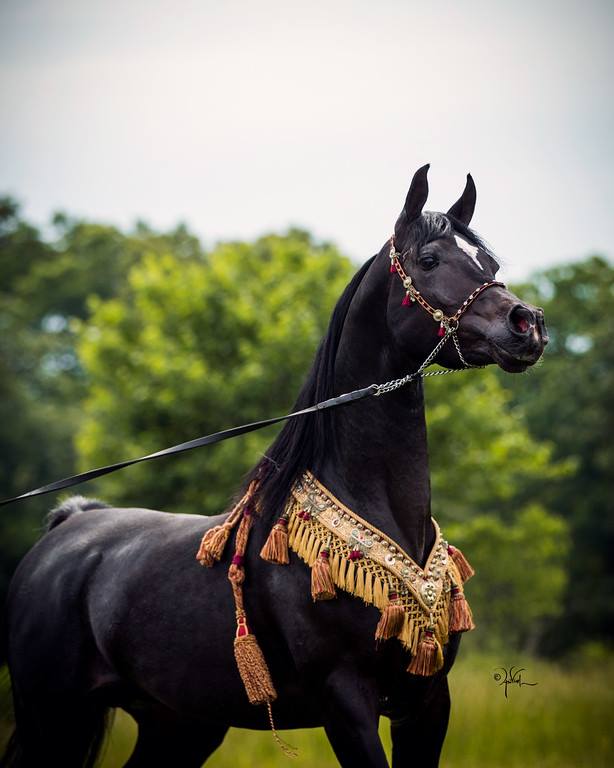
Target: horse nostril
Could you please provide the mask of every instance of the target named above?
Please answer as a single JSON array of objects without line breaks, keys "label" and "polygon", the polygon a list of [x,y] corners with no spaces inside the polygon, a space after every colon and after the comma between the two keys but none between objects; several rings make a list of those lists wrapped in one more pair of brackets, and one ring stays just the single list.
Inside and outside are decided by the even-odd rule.
[{"label": "horse nostril", "polygon": [[508,321],[511,328],[514,332],[521,334],[526,334],[536,325],[536,318],[532,311],[528,309],[528,307],[521,305],[516,305],[510,312],[508,316]]}]

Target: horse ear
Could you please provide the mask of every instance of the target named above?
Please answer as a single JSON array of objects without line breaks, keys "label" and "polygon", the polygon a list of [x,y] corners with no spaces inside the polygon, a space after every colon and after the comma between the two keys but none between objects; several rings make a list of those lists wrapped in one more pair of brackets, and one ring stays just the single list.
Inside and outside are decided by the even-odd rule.
[{"label": "horse ear", "polygon": [[405,222],[408,223],[414,220],[420,215],[428,197],[428,183],[427,176],[430,164],[426,164],[417,170],[414,175],[407,195],[403,211],[405,215]]},{"label": "horse ear", "polygon": [[461,196],[448,211],[447,213],[462,222],[464,224],[468,226],[473,216],[476,202],[476,188],[471,174],[467,174],[467,179],[465,187]]}]

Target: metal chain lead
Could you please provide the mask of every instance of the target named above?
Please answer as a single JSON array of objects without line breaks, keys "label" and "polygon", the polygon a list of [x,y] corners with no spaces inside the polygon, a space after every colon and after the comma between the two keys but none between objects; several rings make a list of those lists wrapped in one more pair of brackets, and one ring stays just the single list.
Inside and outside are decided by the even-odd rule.
[{"label": "metal chain lead", "polygon": [[443,371],[423,373],[424,369],[430,365],[453,332],[449,329],[440,340],[415,372],[408,374],[401,378],[395,379],[379,385],[374,385],[378,388],[374,396],[379,396],[398,389],[404,386],[416,378],[431,375],[441,375],[453,372],[450,368]]},{"label": "metal chain lead", "polygon": [[[376,390],[374,394],[378,396],[394,391],[404,386],[419,377],[423,378],[431,376],[440,376],[460,372],[469,368],[484,368],[487,366],[470,364],[466,361],[461,352],[459,342],[456,334],[456,330],[448,329],[445,334],[427,357],[415,372],[408,374],[401,378],[396,379],[377,385],[373,385]],[[460,369],[448,369],[433,371],[424,371],[432,363],[439,352],[451,336],[459,357],[464,367]]]}]

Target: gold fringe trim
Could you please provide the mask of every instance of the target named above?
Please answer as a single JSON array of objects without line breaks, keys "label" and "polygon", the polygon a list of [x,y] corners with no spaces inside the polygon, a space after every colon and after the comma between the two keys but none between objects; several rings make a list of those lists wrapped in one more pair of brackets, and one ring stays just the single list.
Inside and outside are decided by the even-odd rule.
[{"label": "gold fringe trim", "polygon": [[[376,632],[376,639],[396,638],[413,657],[409,666],[414,674],[432,674],[439,669],[444,660],[442,648],[448,641],[450,631],[465,631],[470,628],[466,610],[462,605],[452,606],[452,588],[462,582],[456,559],[449,555],[444,585],[436,604],[427,613],[400,581],[398,588],[395,575],[391,576],[382,566],[366,557],[355,560],[348,559],[350,547],[343,542],[343,549],[339,549],[339,540],[331,547],[325,563],[321,563],[320,553],[327,547],[317,516],[298,517],[303,505],[293,496],[285,512],[290,515],[288,523],[288,545],[312,570],[312,596],[316,599],[332,599],[338,588],[383,611]],[[395,610],[388,595],[400,589],[401,593],[398,598],[400,608]],[[462,606],[463,611],[459,621],[459,611]]]}]

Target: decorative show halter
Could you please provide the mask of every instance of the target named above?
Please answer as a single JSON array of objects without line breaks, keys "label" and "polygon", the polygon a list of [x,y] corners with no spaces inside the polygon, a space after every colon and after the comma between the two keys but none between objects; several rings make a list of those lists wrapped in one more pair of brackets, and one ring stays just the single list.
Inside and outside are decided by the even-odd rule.
[{"label": "decorative show halter", "polygon": [[421,373],[435,358],[448,339],[452,338],[459,358],[464,368],[480,368],[485,367],[468,363],[462,354],[457,334],[460,319],[477,298],[488,288],[496,286],[505,287],[504,283],[494,280],[479,285],[464,301],[455,313],[451,316],[446,316],[442,310],[434,308],[421,294],[414,285],[411,276],[407,274],[401,261],[403,257],[396,249],[394,235],[389,238],[390,248],[389,254],[390,264],[390,272],[398,274],[405,289],[405,295],[402,302],[402,306],[410,307],[418,303],[439,325],[438,334],[440,341],[416,372],[396,380],[380,385],[377,394],[383,394],[403,386],[418,375],[426,376],[450,374],[456,369],[448,369],[426,373]]}]

